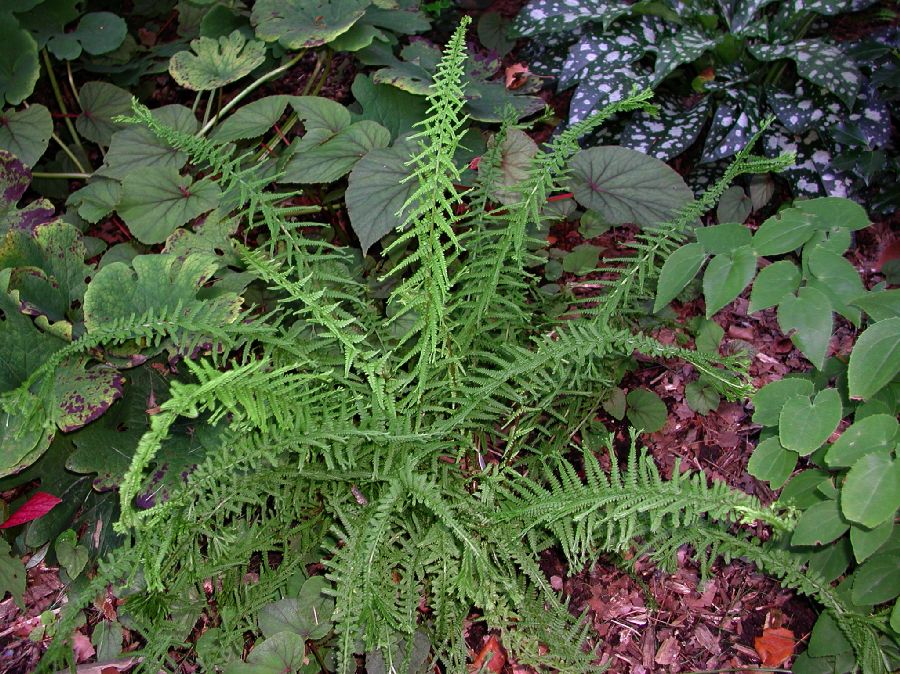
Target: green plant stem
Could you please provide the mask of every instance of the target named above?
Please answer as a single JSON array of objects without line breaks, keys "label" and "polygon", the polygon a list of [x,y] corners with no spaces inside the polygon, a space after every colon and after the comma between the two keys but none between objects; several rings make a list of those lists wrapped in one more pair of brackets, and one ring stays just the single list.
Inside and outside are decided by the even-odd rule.
[{"label": "green plant stem", "polygon": [[55,140],[66,155],[72,160],[79,172],[84,173],[93,173],[93,167],[90,172],[86,171],[85,167],[78,158],[55,133],[51,133],[51,137]]},{"label": "green plant stem", "polygon": [[[250,84],[240,92],[220,110],[219,116],[224,115],[232,109],[257,88],[270,79],[287,71],[301,59],[305,52],[300,52],[284,64],[266,73]],[[196,133],[197,137],[203,137],[214,125],[217,119],[213,119],[212,121],[205,123],[201,129]]]},{"label": "green plant stem", "polygon": [[[205,126],[208,123],[214,100],[215,96],[216,89],[215,88],[210,91],[205,108],[204,113],[202,124]],[[215,117],[209,125],[214,125],[218,119],[218,115]]]},{"label": "green plant stem", "polygon": [[90,179],[91,174],[74,172],[32,172],[32,178],[51,179],[84,180]]},{"label": "green plant stem", "polygon": [[[88,154],[84,147],[80,136],[77,132],[74,125],[68,116],[69,112],[65,103],[61,89],[55,75],[49,55],[44,48],[41,53],[54,94],[56,100],[61,112],[65,115],[63,118],[70,135],[87,160]],[[75,160],[79,170],[84,171],[81,163]],[[93,168],[90,164],[88,158],[88,165],[93,173]],[[67,151],[70,156],[74,159],[73,155]]]},{"label": "green plant stem", "polygon": [[[316,92],[320,90],[324,80],[323,80],[316,86],[321,71],[325,68],[325,79],[330,73],[330,69],[332,61],[332,56],[329,49],[319,53],[312,73],[308,79],[300,96],[310,95],[314,88]],[[280,132],[275,134],[254,157],[255,162],[260,161],[265,154],[280,143],[283,136],[294,127],[299,120],[296,113],[292,112],[281,127]]]},{"label": "green plant stem", "polygon": [[197,110],[202,96],[202,91],[198,91],[196,95],[191,109],[192,113],[196,115]]}]

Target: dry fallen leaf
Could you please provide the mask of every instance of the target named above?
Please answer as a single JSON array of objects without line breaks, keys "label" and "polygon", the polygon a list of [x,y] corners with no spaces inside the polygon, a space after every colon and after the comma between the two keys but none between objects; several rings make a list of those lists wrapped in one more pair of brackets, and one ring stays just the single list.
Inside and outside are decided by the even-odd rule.
[{"label": "dry fallen leaf", "polygon": [[521,63],[517,63],[507,67],[505,70],[505,85],[507,89],[515,89],[523,86],[526,82],[530,73],[529,69]]},{"label": "dry fallen leaf", "polygon": [[794,654],[795,642],[795,634],[787,628],[765,628],[762,635],[754,640],[754,646],[764,666],[771,667],[779,667]]},{"label": "dry fallen leaf", "polygon": [[470,671],[474,674],[481,672],[491,672],[496,674],[501,672],[506,662],[506,656],[505,651],[497,636],[492,634],[488,637],[483,646],[470,667]]},{"label": "dry fallen leaf", "polygon": [[89,659],[95,655],[95,650],[89,638],[81,632],[74,632],[72,636],[72,647],[76,658],[76,662],[80,663]]}]

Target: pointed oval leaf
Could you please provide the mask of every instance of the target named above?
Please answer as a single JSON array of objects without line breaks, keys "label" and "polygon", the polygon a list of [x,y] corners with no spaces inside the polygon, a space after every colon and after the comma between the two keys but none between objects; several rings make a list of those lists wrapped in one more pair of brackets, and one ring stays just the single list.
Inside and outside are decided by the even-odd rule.
[{"label": "pointed oval leaf", "polygon": [[825,455],[825,461],[829,467],[836,467],[840,468],[852,466],[860,457],[872,452],[890,452],[896,441],[897,432],[900,425],[895,417],[887,414],[874,414],[855,422],[842,433],[838,440],[833,443]]},{"label": "pointed oval leaf", "polygon": [[848,473],[841,492],[841,508],[845,517],[866,527],[874,528],[893,516],[900,505],[900,463],[886,453],[872,453],[864,456],[855,463]]},{"label": "pointed oval leaf", "polygon": [[798,546],[815,546],[824,545],[833,541],[846,532],[849,528],[850,524],[842,515],[837,501],[829,499],[810,506],[801,516],[795,526],[791,539],[791,544]]},{"label": "pointed oval leaf", "polygon": [[851,353],[848,370],[849,393],[852,398],[866,399],[871,397],[883,387],[894,379],[900,370],[900,318],[890,318],[871,325],[860,335]]},{"label": "pointed oval leaf", "polygon": [[[831,338],[833,322],[832,306],[827,296],[817,289],[810,287],[802,287],[797,296],[789,296],[782,300],[777,311],[778,324],[785,334],[791,334],[791,340],[810,362],[820,370],[823,366]],[[856,353],[858,346],[853,350]]]},{"label": "pointed oval leaf", "polygon": [[875,555],[860,566],[854,574],[851,596],[854,603],[863,606],[880,604],[891,600],[900,595],[900,558],[892,554]]},{"label": "pointed oval leaf", "polygon": [[259,137],[268,132],[284,113],[288,100],[288,96],[276,95],[262,98],[241,107],[217,126],[211,136],[211,140],[222,143]]},{"label": "pointed oval leaf", "polygon": [[30,522],[45,515],[57,505],[62,502],[62,499],[45,492],[38,491],[31,495],[26,502],[10,515],[11,516],[0,525],[0,529],[4,529],[9,528]]},{"label": "pointed oval leaf", "polygon": [[653,309],[654,313],[658,312],[679,294],[695,276],[707,258],[702,246],[698,243],[689,243],[676,250],[667,258],[661,270],[657,285],[657,294]]},{"label": "pointed oval leaf", "polygon": [[796,292],[800,285],[801,279],[800,271],[795,264],[787,260],[782,260],[764,267],[758,274],[751,291],[748,313],[753,313],[777,305],[786,297]]},{"label": "pointed oval leaf", "polygon": [[761,256],[781,255],[797,249],[813,236],[817,229],[815,222],[815,216],[807,214],[796,208],[788,208],[765,220],[753,236],[753,247],[757,254]]},{"label": "pointed oval leaf", "polygon": [[644,226],[657,224],[669,220],[683,207],[693,199],[693,194],[679,174],[663,162],[640,152],[623,147],[601,146],[580,151],[570,160],[570,176],[569,183],[575,198],[582,206],[597,211],[612,224],[634,223]]},{"label": "pointed oval leaf", "polygon": [[852,524],[850,532],[850,537],[853,549],[854,555],[858,563],[862,563],[866,559],[876,552],[889,540],[893,532],[894,527],[894,523],[892,519],[888,520],[873,528],[866,528],[856,524]]}]

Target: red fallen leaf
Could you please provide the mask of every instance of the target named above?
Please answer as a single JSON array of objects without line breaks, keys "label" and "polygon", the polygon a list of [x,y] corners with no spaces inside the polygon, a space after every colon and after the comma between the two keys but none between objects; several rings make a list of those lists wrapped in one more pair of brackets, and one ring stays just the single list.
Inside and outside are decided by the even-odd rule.
[{"label": "red fallen leaf", "polygon": [[524,85],[527,80],[530,73],[529,69],[521,63],[517,63],[510,66],[505,69],[505,85],[507,89],[515,89]]},{"label": "red fallen leaf", "polygon": [[499,674],[506,663],[506,654],[504,649],[497,636],[492,634],[487,639],[469,669],[474,674],[484,671]]},{"label": "red fallen leaf", "polygon": [[76,658],[76,662],[80,663],[89,659],[95,655],[95,650],[89,638],[82,633],[75,631],[72,636],[72,646]]},{"label": "red fallen leaf", "polygon": [[54,495],[43,492],[36,492],[4,522],[0,525],[0,529],[10,528],[16,526],[26,523],[41,517],[62,501]]},{"label": "red fallen leaf", "polygon": [[779,667],[794,654],[795,642],[795,634],[788,628],[764,628],[762,636],[758,637],[754,640],[754,646],[764,666],[771,667]]},{"label": "red fallen leaf", "polygon": [[473,158],[470,162],[468,167],[472,170],[476,170],[478,169],[480,164],[481,158],[480,156]]}]

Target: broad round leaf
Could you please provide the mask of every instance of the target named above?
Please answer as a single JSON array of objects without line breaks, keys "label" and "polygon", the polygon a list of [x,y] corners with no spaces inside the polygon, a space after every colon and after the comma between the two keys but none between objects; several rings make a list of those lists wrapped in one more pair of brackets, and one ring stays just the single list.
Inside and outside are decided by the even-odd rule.
[{"label": "broad round leaf", "polygon": [[407,177],[412,173],[406,164],[413,149],[410,144],[401,142],[389,149],[374,150],[357,162],[350,174],[345,197],[352,227],[360,241],[363,254],[383,237],[403,224],[404,214],[400,213],[416,186]]},{"label": "broad round leaf", "polygon": [[793,450],[805,456],[822,446],[836,429],[842,418],[842,408],[839,391],[833,388],[828,388],[819,392],[811,403],[806,395],[798,395],[787,400],[781,411],[779,421],[779,435],[781,443],[785,448]]},{"label": "broad round leaf", "polygon": [[234,30],[230,35],[216,39],[201,37],[191,41],[191,48],[194,53],[187,51],[178,52],[171,57],[169,64],[169,71],[174,79],[181,85],[193,91],[209,91],[239,80],[250,73],[265,60],[265,46],[263,42],[255,40],[247,41],[239,30]]},{"label": "broad round leaf", "polygon": [[77,38],[84,50],[91,55],[105,54],[118,48],[124,40],[127,33],[127,26],[125,20],[110,12],[91,12],[84,15],[79,22],[77,29],[72,35]]},{"label": "broad round leaf", "polygon": [[206,179],[193,183],[189,176],[181,176],[173,169],[163,170],[148,170],[128,175],[123,182],[123,193],[121,202],[117,209],[119,214],[139,241],[148,244],[162,243],[175,229],[216,206],[222,193],[213,181]]},{"label": "broad round leaf", "polygon": [[235,662],[225,668],[226,674],[283,674],[302,670],[306,662],[305,655],[306,648],[304,639],[295,633],[286,631],[276,634],[257,644],[250,653],[245,663]]},{"label": "broad round leaf", "polygon": [[864,418],[854,423],[843,432],[836,442],[832,444],[825,456],[825,462],[831,467],[850,467],[861,457],[872,452],[889,453],[896,442],[897,431],[900,425],[895,417],[887,414],[876,414]]},{"label": "broad round leaf", "polygon": [[876,552],[889,540],[893,532],[894,526],[893,519],[889,519],[874,528],[865,528],[856,524],[851,525],[850,535],[854,556],[859,564]]},{"label": "broad round leaf", "polygon": [[79,93],[79,99],[82,110],[75,123],[78,131],[86,138],[101,145],[108,146],[114,133],[127,126],[116,122],[112,119],[119,115],[126,115],[130,113],[132,96],[129,92],[106,82],[92,81],[82,86]]},{"label": "broad round leaf", "polygon": [[257,0],[252,10],[251,21],[256,27],[256,36],[267,42],[277,41],[287,49],[295,50],[323,45],[347,31],[364,14],[367,7],[371,4],[370,0]]},{"label": "broad round leaf", "polygon": [[713,257],[706,269],[703,279],[703,288],[706,305],[706,317],[709,318],[740,295],[756,274],[757,257],[749,247],[745,247],[728,254],[717,255]]},{"label": "broad round leaf", "polygon": [[843,514],[847,519],[872,529],[893,516],[900,505],[900,462],[891,458],[889,454],[883,452],[865,455],[855,463],[848,473],[841,492],[841,506]]},{"label": "broad round leaf", "polygon": [[716,409],[720,403],[720,396],[714,387],[700,380],[688,383],[685,388],[685,401],[690,409],[704,416],[711,411]]},{"label": "broad round leaf", "polygon": [[646,389],[638,388],[629,392],[626,398],[627,406],[627,416],[630,423],[636,428],[648,433],[653,433],[663,428],[667,419],[667,411],[665,405],[656,393]]},{"label": "broad round leaf", "polygon": [[895,378],[900,369],[900,318],[891,318],[876,323],[867,328],[858,338],[850,357],[848,372],[849,393],[852,398],[868,399]]},{"label": "broad round leaf", "polygon": [[748,472],[756,478],[770,483],[770,488],[775,489],[781,487],[790,476],[796,466],[798,459],[797,452],[785,449],[776,437],[771,437],[758,444],[748,462]]},{"label": "broad round leaf", "polygon": [[829,543],[845,533],[849,529],[850,523],[841,515],[840,506],[836,500],[829,499],[812,505],[803,513],[795,526],[791,539],[791,544],[799,546],[817,546]]},{"label": "broad round leaf", "polygon": [[666,260],[662,268],[657,284],[657,294],[653,309],[654,313],[659,311],[676,297],[695,276],[705,261],[707,256],[700,243],[691,243],[682,246],[671,254]]},{"label": "broad round leaf", "polygon": [[5,102],[16,106],[31,95],[40,73],[37,44],[29,32],[21,29],[11,14],[0,12],[0,106]]},{"label": "broad round leaf", "polygon": [[823,231],[835,227],[839,227],[851,230],[859,230],[868,227],[871,222],[864,208],[855,202],[849,199],[834,197],[823,197],[799,201],[794,204],[797,209],[804,213],[816,215],[816,226]]},{"label": "broad round leaf", "polygon": [[853,583],[851,596],[854,603],[861,606],[880,604],[891,600],[900,595],[900,560],[895,554],[882,554],[873,557],[860,566],[853,576]]},{"label": "broad round leaf", "polygon": [[34,104],[20,111],[12,110],[0,110],[0,149],[10,152],[22,161],[26,166],[33,166],[43,155],[47,148],[53,131],[53,123],[48,109],[40,104]]},{"label": "broad round leaf", "polygon": [[777,305],[786,297],[796,292],[800,285],[801,278],[800,271],[795,264],[787,260],[781,260],[767,266],[760,271],[753,284],[750,297],[749,314]]},{"label": "broad round leaf", "polygon": [[758,391],[752,398],[754,409],[752,419],[754,423],[766,426],[778,426],[781,412],[786,401],[796,396],[812,396],[814,389],[813,383],[807,379],[796,377],[789,377],[771,382]]},{"label": "broad round leaf", "polygon": [[603,146],[579,151],[570,162],[570,186],[576,200],[584,207],[597,211],[612,224],[635,223],[641,225],[652,225],[669,220],[684,206],[693,199],[693,194],[679,174],[663,162],[640,152],[623,147]]},{"label": "broad round leaf", "polygon": [[821,576],[826,582],[830,582],[845,574],[852,560],[852,551],[846,535],[830,544],[811,551],[808,556],[807,568],[809,573]]},{"label": "broad round leaf", "polygon": [[[811,287],[802,287],[797,296],[789,296],[783,299],[779,305],[777,315],[779,326],[786,335],[791,333],[791,340],[795,345],[818,370],[823,367],[831,337],[833,321],[831,301],[820,291]],[[857,353],[859,343],[852,353]]]}]

